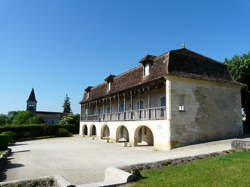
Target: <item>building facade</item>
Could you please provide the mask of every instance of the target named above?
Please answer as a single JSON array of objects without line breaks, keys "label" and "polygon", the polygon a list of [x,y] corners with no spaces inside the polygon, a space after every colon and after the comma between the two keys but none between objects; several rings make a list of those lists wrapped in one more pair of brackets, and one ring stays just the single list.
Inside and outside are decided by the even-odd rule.
[{"label": "building facade", "polygon": [[173,148],[189,144],[222,138],[238,136],[242,134],[241,107],[241,98],[240,94],[241,84],[233,80],[226,66],[221,63],[192,51],[185,48],[176,50],[172,50],[159,56],[147,55],[140,61],[140,65],[120,75],[110,75],[105,79],[103,83],[95,87],[86,87],[84,94],[83,99],[80,103],[81,107],[80,135],[85,136],[94,136],[116,142],[126,142],[131,146],[139,146],[152,145],[157,149],[167,150]]},{"label": "building facade", "polygon": [[52,124],[50,125],[57,124],[58,124],[61,119],[62,119],[63,115],[63,113],[59,112],[55,112],[41,111],[37,111],[37,102],[35,94],[33,87],[32,90],[28,99],[26,102],[27,104],[26,110],[31,112],[35,114],[36,116],[41,117],[46,124]]}]

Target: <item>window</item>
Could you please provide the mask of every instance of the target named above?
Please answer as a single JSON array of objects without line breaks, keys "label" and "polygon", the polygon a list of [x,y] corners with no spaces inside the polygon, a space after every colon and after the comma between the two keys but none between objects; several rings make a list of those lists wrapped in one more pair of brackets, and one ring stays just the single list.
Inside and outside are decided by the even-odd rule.
[{"label": "window", "polygon": [[110,107],[109,105],[106,109],[106,113],[111,113]]},{"label": "window", "polygon": [[144,67],[144,76],[145,76],[149,75],[150,71],[150,64],[145,64]]},{"label": "window", "polygon": [[180,112],[184,112],[185,110],[185,96],[183,95],[179,95],[179,110]]},{"label": "window", "polygon": [[86,92],[86,99],[90,98],[89,97],[89,92]]},{"label": "window", "polygon": [[160,106],[162,107],[166,106],[166,97],[164,96],[160,98]]},{"label": "window", "polygon": [[120,103],[119,108],[119,112],[124,112],[124,103]]},{"label": "window", "polygon": [[143,101],[138,101],[137,104],[137,109],[143,109],[144,108],[144,104]]},{"label": "window", "polygon": [[108,82],[108,86],[107,90],[110,91],[111,87],[111,82]]}]

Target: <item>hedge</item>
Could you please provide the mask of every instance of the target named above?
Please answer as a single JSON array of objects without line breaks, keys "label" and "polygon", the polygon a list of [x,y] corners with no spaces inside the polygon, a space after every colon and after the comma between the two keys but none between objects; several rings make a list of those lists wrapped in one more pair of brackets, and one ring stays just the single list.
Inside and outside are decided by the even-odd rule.
[{"label": "hedge", "polygon": [[3,150],[7,149],[7,148],[9,144],[9,139],[10,139],[9,135],[5,134],[0,134],[0,150]]},{"label": "hedge", "polygon": [[0,126],[0,133],[7,131],[11,131],[15,133],[16,133],[16,137],[17,141],[19,139],[34,137],[49,136],[55,136],[57,133],[59,128],[63,128],[67,129],[70,133],[75,134],[79,133],[79,125],[55,125],[37,124],[31,124],[27,125],[12,125]]},{"label": "hedge", "polygon": [[10,141],[10,143],[13,143],[15,141],[16,137],[16,133],[15,133],[11,131],[5,131],[0,134],[5,134],[9,135]]}]

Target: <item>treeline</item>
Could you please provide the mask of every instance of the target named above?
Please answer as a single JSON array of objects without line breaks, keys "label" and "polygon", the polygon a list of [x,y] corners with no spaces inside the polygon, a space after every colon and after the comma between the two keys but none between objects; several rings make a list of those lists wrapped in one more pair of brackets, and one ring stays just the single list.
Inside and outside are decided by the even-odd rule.
[{"label": "treeline", "polygon": [[9,114],[8,115],[0,114],[0,125],[6,125],[17,124],[15,125],[24,124],[40,124],[44,123],[43,119],[28,111],[12,111],[14,112],[9,112]]},{"label": "treeline", "polygon": [[[28,111],[12,111],[14,112],[9,112],[9,114],[7,115],[0,114],[0,126],[13,125],[21,125],[38,124],[45,124],[45,123],[42,118],[37,116],[33,113]],[[59,123],[61,125],[67,125],[72,124],[79,125],[80,121],[80,115],[78,114],[73,114],[71,113],[64,116]]]}]

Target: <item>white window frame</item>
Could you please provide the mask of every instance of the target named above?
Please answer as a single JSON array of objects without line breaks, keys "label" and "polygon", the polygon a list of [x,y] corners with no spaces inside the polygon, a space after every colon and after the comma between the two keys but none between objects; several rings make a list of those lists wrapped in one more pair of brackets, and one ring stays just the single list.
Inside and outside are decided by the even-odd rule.
[{"label": "white window frame", "polygon": [[144,76],[148,76],[150,73],[150,64],[148,63],[144,65]]},{"label": "white window frame", "polygon": [[107,90],[110,91],[111,89],[111,82],[108,82],[108,85]]}]

